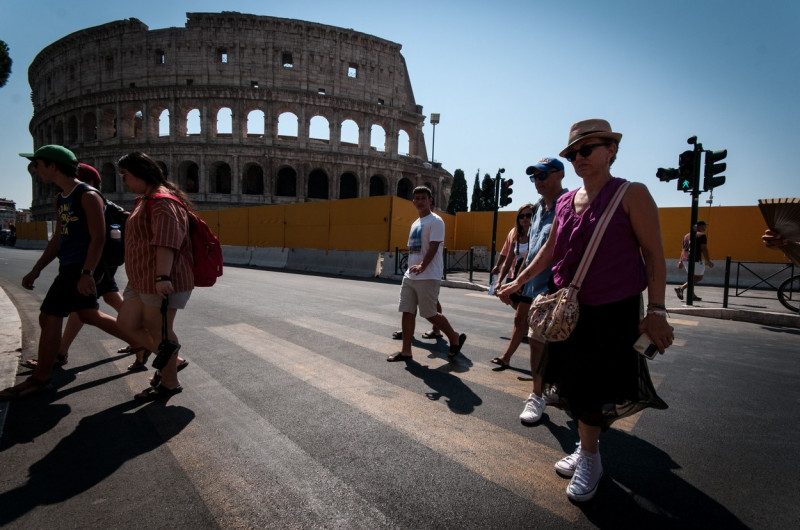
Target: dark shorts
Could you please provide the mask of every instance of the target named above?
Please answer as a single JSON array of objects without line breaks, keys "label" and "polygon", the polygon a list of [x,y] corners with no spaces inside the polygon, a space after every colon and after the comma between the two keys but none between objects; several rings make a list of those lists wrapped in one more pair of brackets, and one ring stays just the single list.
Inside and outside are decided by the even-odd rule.
[{"label": "dark shorts", "polygon": [[106,267],[100,272],[99,276],[96,272],[95,276],[98,298],[110,292],[119,292],[119,288],[114,277],[118,267]]},{"label": "dark shorts", "polygon": [[41,313],[62,317],[66,317],[72,312],[87,309],[98,309],[99,305],[95,295],[85,296],[78,292],[77,285],[81,275],[82,264],[68,265],[59,267],[59,271],[50,288],[40,308]]}]

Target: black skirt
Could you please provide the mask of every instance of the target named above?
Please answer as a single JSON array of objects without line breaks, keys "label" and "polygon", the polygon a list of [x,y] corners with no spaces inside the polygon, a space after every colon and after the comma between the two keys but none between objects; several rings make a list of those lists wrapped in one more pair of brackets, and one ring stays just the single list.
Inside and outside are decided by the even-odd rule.
[{"label": "black skirt", "polygon": [[669,407],[657,394],[651,380],[646,360],[632,348],[639,335],[638,326],[641,319],[641,294],[623,300],[599,306],[581,305],[578,322],[575,329],[566,341],[549,344],[544,380],[546,386],[555,386],[561,401],[557,406],[569,411],[574,419],[580,420],[588,425],[599,426],[606,429],[616,420],[633,414],[648,407],[663,409]]}]

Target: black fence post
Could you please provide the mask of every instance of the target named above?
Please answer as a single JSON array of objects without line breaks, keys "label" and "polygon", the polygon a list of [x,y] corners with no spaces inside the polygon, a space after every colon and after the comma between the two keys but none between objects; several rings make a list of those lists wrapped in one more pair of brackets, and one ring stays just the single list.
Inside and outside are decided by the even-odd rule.
[{"label": "black fence post", "polygon": [[445,279],[446,281],[447,276],[447,272],[449,265],[449,257],[448,252],[446,247],[444,247],[443,250],[444,254],[443,256],[444,260],[443,275],[443,279]]},{"label": "black fence post", "polygon": [[473,255],[474,249],[472,246],[469,251],[469,281],[472,282],[473,280]]},{"label": "black fence post", "polygon": [[399,267],[399,247],[395,247],[395,275],[399,274],[398,273]]},{"label": "black fence post", "polygon": [[731,257],[727,255],[725,265],[724,290],[723,293],[723,308],[727,308],[728,306],[729,285],[730,275]]}]

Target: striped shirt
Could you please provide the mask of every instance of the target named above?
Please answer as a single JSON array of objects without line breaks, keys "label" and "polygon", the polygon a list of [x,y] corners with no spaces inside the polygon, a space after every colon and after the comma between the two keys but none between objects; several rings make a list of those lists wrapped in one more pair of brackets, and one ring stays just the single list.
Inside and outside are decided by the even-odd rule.
[{"label": "striped shirt", "polygon": [[176,292],[193,290],[194,280],[189,260],[179,250],[185,247],[190,248],[188,229],[189,225],[188,216],[184,208],[175,201],[168,199],[155,199],[148,209],[148,196],[137,198],[134,208],[126,223],[125,238],[125,266],[130,287],[137,292],[155,294],[156,260],[157,247],[167,247],[175,250],[175,258],[169,275]]}]

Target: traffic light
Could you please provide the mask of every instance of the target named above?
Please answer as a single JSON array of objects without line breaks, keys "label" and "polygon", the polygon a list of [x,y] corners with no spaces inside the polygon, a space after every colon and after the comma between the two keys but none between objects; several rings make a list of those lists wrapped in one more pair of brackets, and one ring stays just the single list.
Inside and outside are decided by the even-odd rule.
[{"label": "traffic light", "polygon": [[717,163],[727,157],[727,149],[714,151],[705,151],[705,163],[703,189],[705,191],[709,191],[716,187],[723,185],[726,180],[726,176],[714,176],[726,170],[726,163]]},{"label": "traffic light", "polygon": [[672,180],[678,178],[680,174],[679,171],[673,168],[658,168],[656,175],[660,181],[667,182]]},{"label": "traffic light", "polygon": [[512,202],[510,195],[514,192],[511,187],[513,184],[513,179],[501,179],[501,186],[499,204],[500,207],[504,207]]},{"label": "traffic light", "polygon": [[677,186],[678,191],[689,192],[693,191],[696,179],[695,170],[695,161],[696,153],[693,151],[685,151],[679,155],[679,165],[678,172],[679,174]]}]

